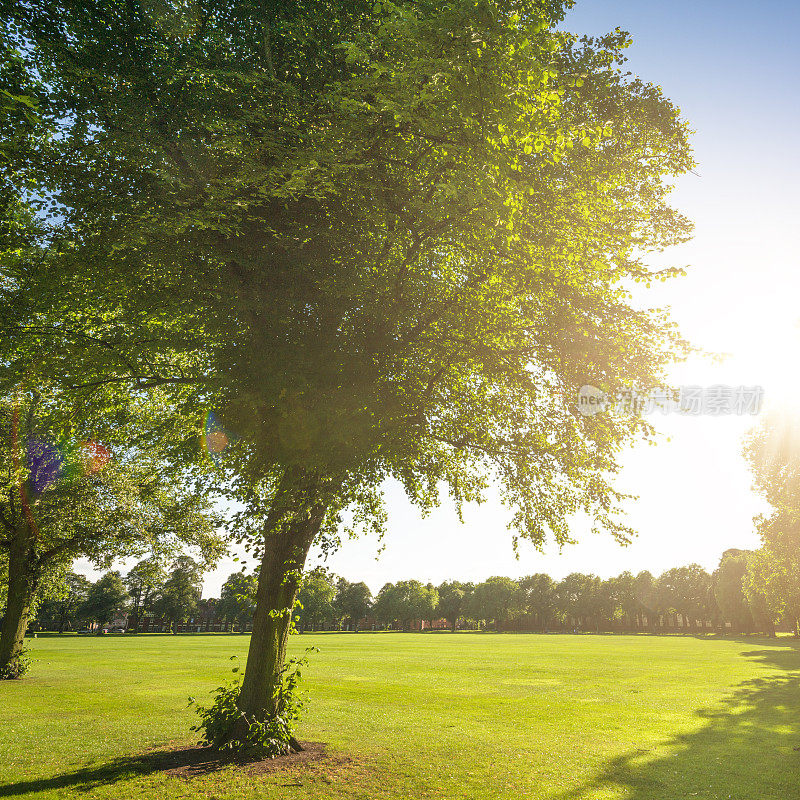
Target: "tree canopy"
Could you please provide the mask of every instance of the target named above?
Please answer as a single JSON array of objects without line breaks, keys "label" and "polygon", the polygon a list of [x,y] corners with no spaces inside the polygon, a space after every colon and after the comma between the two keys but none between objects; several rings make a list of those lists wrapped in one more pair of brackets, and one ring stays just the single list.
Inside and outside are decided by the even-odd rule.
[{"label": "tree canopy", "polygon": [[[42,388],[0,395],[0,550],[7,556],[7,601],[0,642],[0,671],[5,670],[13,677],[26,626],[37,594],[79,556],[108,567],[115,559],[146,554],[170,554],[187,545],[195,547],[205,560],[214,560],[224,549],[217,530],[219,521],[206,494],[192,492],[190,486],[167,480],[176,474],[160,455],[123,439],[137,429],[132,426],[119,426],[92,414],[93,404],[80,397]],[[106,433],[112,438],[108,446],[95,438]]]},{"label": "tree canopy", "polygon": [[[665,204],[669,176],[690,168],[685,126],[657,89],[620,72],[624,34],[580,42],[549,27],[560,15],[555,3],[267,3],[258,22],[238,2],[160,13],[107,0],[74,5],[42,0],[18,7],[11,15],[30,39],[29,60],[49,88],[44,108],[60,118],[61,134],[45,146],[37,174],[52,199],[57,253],[46,274],[59,291],[36,293],[39,331],[56,315],[73,343],[36,338],[39,368],[69,375],[74,384],[128,380],[139,386],[168,385],[214,404],[241,442],[248,475],[265,480],[291,467],[335,477],[329,488],[377,486],[388,474],[399,478],[414,499],[429,504],[444,480],[458,500],[478,497],[491,473],[516,511],[515,528],[538,543],[550,531],[563,542],[569,513],[583,507],[621,536],[627,535],[610,514],[616,495],[604,476],[615,469],[614,452],[638,425],[627,419],[581,418],[563,401],[589,380],[603,388],[655,382],[675,340],[661,316],[633,304],[626,283],[655,277],[642,264],[641,253],[684,239],[689,226]],[[19,277],[29,299],[40,272]]]},{"label": "tree canopy", "polygon": [[298,600],[295,615],[296,623],[301,631],[310,627],[314,629],[326,623],[332,623],[337,614],[334,604],[337,587],[332,576],[326,571],[318,568],[307,573],[304,577],[298,593]]},{"label": "tree canopy", "polygon": [[151,611],[166,580],[166,572],[159,559],[152,557],[138,562],[125,576],[124,581],[131,599],[132,628],[137,628],[142,616]]},{"label": "tree canopy", "polygon": [[198,607],[202,592],[202,572],[201,565],[190,557],[183,555],[176,559],[154,605],[154,611],[171,622],[173,627],[173,632],[177,632],[177,626],[193,616]]},{"label": "tree canopy", "polygon": [[255,604],[255,598],[257,586],[257,575],[242,570],[229,576],[222,587],[218,612],[226,617],[229,621],[238,623],[241,630],[246,622],[252,618]]},{"label": "tree canopy", "polygon": [[94,584],[88,588],[87,595],[78,612],[80,616],[97,624],[99,633],[103,627],[112,620],[114,614],[122,609],[129,598],[119,571],[109,571]]},{"label": "tree canopy", "polygon": [[767,614],[774,622],[783,617],[794,620],[794,629],[800,633],[800,425],[792,409],[772,409],[748,438],[745,449],[755,481],[755,485],[772,508],[772,512],[757,519],[757,527],[763,546],[748,558],[746,574],[743,583],[748,602],[758,613]]},{"label": "tree canopy", "polygon": [[513,512],[513,531],[535,543],[569,540],[569,515],[586,510],[598,526],[625,540],[631,533],[616,517],[620,498],[612,483],[620,446],[650,429],[638,417],[578,414],[571,400],[587,381],[603,389],[661,384],[664,365],[684,348],[664,313],[635,301],[631,286],[672,275],[647,268],[644,254],[684,240],[690,225],[666,203],[672,177],[692,167],[686,126],[658,88],[622,72],[626,33],[581,40],[556,28],[568,4],[547,0],[468,0],[377,2],[364,0],[198,1],[189,5],[130,4],[121,0],[38,0],[9,5],[10,32],[28,72],[42,82],[41,115],[58,132],[33,150],[29,170],[38,182],[35,202],[48,227],[43,257],[15,261],[7,280],[10,310],[0,322],[13,349],[10,372],[52,376],[73,390],[157,391],[181,423],[172,452],[186,460],[206,418],[204,441],[225,489],[243,504],[236,531],[262,555],[254,628],[239,708],[258,717],[274,713],[291,610],[308,550],[314,538],[335,546],[343,508],[352,506],[354,525],[383,526],[380,488],[387,477],[397,478],[415,503],[428,509],[445,489],[458,503],[480,499],[492,480]]}]

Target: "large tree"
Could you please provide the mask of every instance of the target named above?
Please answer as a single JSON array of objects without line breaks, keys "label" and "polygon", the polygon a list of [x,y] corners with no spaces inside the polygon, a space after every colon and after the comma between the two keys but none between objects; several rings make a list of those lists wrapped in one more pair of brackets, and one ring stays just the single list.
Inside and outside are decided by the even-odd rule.
[{"label": "large tree", "polygon": [[334,600],[334,606],[340,618],[347,619],[352,627],[353,631],[358,632],[358,624],[360,620],[366,617],[372,606],[372,598],[371,591],[365,582],[352,583],[341,577],[337,583],[336,594]]},{"label": "large tree", "polygon": [[119,571],[109,571],[104,575],[88,589],[86,598],[78,610],[78,616],[90,622],[97,624],[97,633],[102,633],[105,626],[113,619],[115,614],[122,611],[129,598]]},{"label": "large tree", "polygon": [[694,628],[698,620],[705,621],[714,617],[714,609],[710,607],[710,602],[713,601],[711,576],[700,565],[694,564],[688,566],[669,569],[658,578],[658,587],[662,608],[667,611],[681,614],[685,627]]},{"label": "large tree", "polygon": [[8,6],[33,70],[44,78],[60,133],[44,146],[38,178],[52,193],[55,256],[46,282],[33,267],[20,283],[29,298],[35,286],[34,324],[6,326],[22,338],[61,319],[61,342],[71,332],[71,346],[41,347],[37,366],[81,386],[104,381],[175,389],[178,410],[215,408],[222,423],[208,440],[225,482],[245,506],[238,530],[262,557],[254,627],[239,706],[250,718],[274,715],[292,607],[307,553],[315,537],[335,541],[341,510],[355,504],[355,520],[381,526],[379,487],[389,475],[399,479],[414,502],[429,508],[446,486],[458,503],[478,498],[492,479],[512,508],[515,532],[540,545],[548,534],[565,542],[571,513],[583,509],[622,540],[630,534],[613,515],[619,499],[611,480],[621,444],[648,427],[635,417],[577,414],[571,401],[580,385],[652,387],[678,343],[664,316],[634,303],[628,286],[662,277],[644,266],[643,252],[683,240],[689,225],[665,203],[672,176],[691,168],[686,128],[660,90],[620,71],[624,33],[587,42],[554,30],[564,6],[555,0],[459,0],[386,3],[363,0],[199,1],[189,5],[138,5],[116,0],[33,0]]},{"label": "large tree", "polygon": [[[44,624],[57,627],[58,632],[62,633],[66,628],[71,628],[78,622],[79,612],[88,595],[91,585],[90,581],[84,576],[70,571],[64,576],[63,585],[54,597],[45,598],[40,604],[37,610],[37,623]],[[0,609],[5,605],[0,599]]]},{"label": "large tree", "polygon": [[[223,549],[217,530],[218,519],[206,494],[196,494],[171,467],[138,444],[123,439],[138,428],[121,425],[119,415],[109,419],[92,415],[93,405],[82,395],[66,397],[60,392],[47,393],[22,387],[13,395],[0,396],[0,548],[7,555],[7,600],[0,640],[0,673],[15,678],[25,632],[36,596],[77,557],[85,557],[99,566],[109,566],[115,559],[151,553],[170,553],[185,546],[196,546],[208,560],[215,558]],[[96,439],[104,433],[116,438],[115,446],[108,448]]]},{"label": "large tree", "polygon": [[426,585],[416,580],[404,580],[394,584],[388,583],[382,587],[375,600],[373,611],[377,619],[387,625],[399,620],[402,624],[405,631],[411,629],[413,623],[432,619],[435,614],[439,594],[431,584]]},{"label": "large tree", "polygon": [[610,601],[612,622],[620,619],[624,620],[624,626],[629,629],[634,628],[634,618],[638,615],[640,608],[636,595],[636,579],[630,572],[626,571],[605,581],[605,589]]},{"label": "large tree", "polygon": [[661,605],[656,580],[650,572],[645,570],[637,574],[634,580],[634,594],[640,615],[644,615],[647,619],[648,626],[651,631],[660,626],[661,618]]},{"label": "large tree", "polygon": [[335,620],[336,612],[334,605],[337,588],[335,578],[327,570],[318,567],[306,573],[303,577],[302,583],[298,592],[297,604],[295,610],[295,622],[302,633],[310,627],[314,630],[327,623],[331,623]]},{"label": "large tree", "polygon": [[556,606],[563,622],[584,629],[591,619],[595,621],[595,627],[599,626],[599,619],[603,609],[599,595],[602,582],[597,576],[578,573],[570,573],[556,586]]},{"label": "large tree", "polygon": [[136,631],[139,627],[143,616],[153,611],[154,605],[167,577],[166,572],[160,561],[154,558],[149,558],[140,561],[131,568],[123,579],[130,597],[130,615],[128,629]]},{"label": "large tree", "polygon": [[447,620],[453,632],[457,629],[458,620],[465,612],[467,605],[469,594],[462,583],[455,581],[446,581],[437,587],[438,598],[436,612],[438,616]]},{"label": "large tree", "polygon": [[713,585],[716,602],[724,619],[730,622],[735,632],[752,632],[754,624],[754,618],[746,596],[744,582],[748,567],[748,562],[752,554],[748,551],[732,549],[724,552],[721,558],[719,566],[713,575]]},{"label": "large tree", "polygon": [[255,597],[257,589],[257,575],[241,571],[230,575],[222,586],[220,600],[217,609],[218,614],[225,616],[227,622],[231,625],[237,623],[241,632],[251,623],[255,604]]},{"label": "large tree", "polygon": [[164,583],[154,604],[154,612],[171,623],[173,633],[177,633],[177,627],[185,622],[197,612],[202,593],[203,565],[188,556],[182,555],[177,558],[171,567],[169,575]]},{"label": "large tree", "polygon": [[523,577],[519,582],[522,593],[525,611],[536,619],[542,631],[546,632],[553,618],[556,607],[556,585],[551,576],[541,573]]},{"label": "large tree", "polygon": [[753,608],[758,609],[762,621],[766,613],[772,622],[783,618],[794,631],[796,635],[800,635],[800,420],[793,408],[775,408],[763,417],[761,424],[748,437],[745,449],[754,477],[755,486],[771,506],[771,513],[759,517],[756,521],[762,545],[748,560],[747,571],[744,581],[745,593]]},{"label": "large tree", "polygon": [[475,586],[469,601],[469,615],[478,620],[492,621],[498,631],[523,610],[525,599],[524,593],[518,582],[510,578],[502,576],[493,576]]}]

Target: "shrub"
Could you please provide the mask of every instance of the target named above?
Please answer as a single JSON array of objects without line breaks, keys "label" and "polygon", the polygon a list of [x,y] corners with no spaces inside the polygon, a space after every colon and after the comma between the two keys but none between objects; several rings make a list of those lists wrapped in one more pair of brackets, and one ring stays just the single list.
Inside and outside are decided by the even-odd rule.
[{"label": "shrub", "polygon": [[29,648],[26,645],[19,653],[16,658],[0,668],[0,680],[18,679],[30,669],[31,661]]},{"label": "shrub", "polygon": [[[296,751],[299,747],[293,733],[293,728],[303,706],[303,700],[298,690],[303,668],[308,662],[308,656],[289,659],[283,668],[275,699],[276,714],[266,719],[257,719],[241,711],[236,704],[241,688],[241,681],[238,677],[230,683],[219,687],[211,693],[214,699],[210,706],[202,706],[190,697],[190,704],[195,706],[201,720],[191,730],[201,733],[201,744],[240,754],[270,758]],[[307,648],[307,654],[317,648]],[[233,671],[238,672],[238,666]]]}]

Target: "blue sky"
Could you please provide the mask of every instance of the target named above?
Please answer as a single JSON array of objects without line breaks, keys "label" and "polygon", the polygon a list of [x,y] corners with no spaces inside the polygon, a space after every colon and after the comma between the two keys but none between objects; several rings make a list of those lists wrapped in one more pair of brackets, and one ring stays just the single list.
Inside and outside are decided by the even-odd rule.
[{"label": "blue sky", "polygon": [[[627,68],[662,87],[691,124],[698,169],[678,183],[673,202],[697,224],[694,241],[653,260],[688,266],[689,276],[659,289],[652,302],[670,305],[685,334],[699,347],[731,355],[721,366],[698,357],[675,370],[677,383],[763,384],[767,400],[781,396],[800,397],[797,367],[800,284],[798,257],[800,163],[798,141],[797,41],[800,36],[800,6],[789,2],[675,1],[670,2],[582,0],[568,16],[563,27],[576,33],[599,34],[621,27],[633,35]],[[751,491],[749,475],[741,457],[741,440],[753,418],[667,418],[661,424],[666,439],[657,447],[639,447],[626,454],[619,487],[640,496],[629,508],[629,521],[640,533],[634,544],[624,549],[606,537],[591,536],[587,520],[574,519],[573,530],[580,543],[562,550],[549,546],[543,555],[524,544],[516,561],[505,525],[509,515],[495,501],[467,509],[463,525],[448,505],[423,520],[394,486],[388,487],[390,523],[381,556],[374,538],[348,542],[327,564],[351,580],[366,580],[375,592],[386,582],[411,577],[438,582],[450,578],[478,581],[494,574],[523,575],[542,570],[559,577],[576,570],[607,576],[626,569],[659,571],[693,561],[713,570],[724,548],[757,546],[751,518],[765,507]],[[216,595],[224,578],[240,566],[227,559],[206,581],[206,595]]]}]

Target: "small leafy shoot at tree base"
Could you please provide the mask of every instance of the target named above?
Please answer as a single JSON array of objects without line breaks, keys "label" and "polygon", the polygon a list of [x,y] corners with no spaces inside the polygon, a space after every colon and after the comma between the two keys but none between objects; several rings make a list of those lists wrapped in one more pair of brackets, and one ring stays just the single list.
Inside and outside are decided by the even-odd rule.
[{"label": "small leafy shoot at tree base", "polygon": [[[305,702],[299,692],[302,670],[308,663],[308,654],[319,651],[317,647],[308,647],[304,656],[287,660],[281,672],[281,679],[277,685],[275,701],[276,714],[264,720],[260,720],[240,710],[237,703],[241,688],[241,680],[238,676],[228,684],[220,686],[210,694],[215,698],[210,706],[202,706],[193,698],[189,697],[189,704],[195,706],[201,721],[190,729],[201,734],[201,745],[249,757],[270,758],[300,752],[302,748],[294,735],[294,728]],[[240,667],[234,667],[232,671],[237,674]]]},{"label": "small leafy shoot at tree base", "polygon": [[11,680],[21,678],[30,668],[31,664],[31,660],[29,648],[25,647],[17,655],[13,660],[4,665],[0,666],[0,680]]}]

